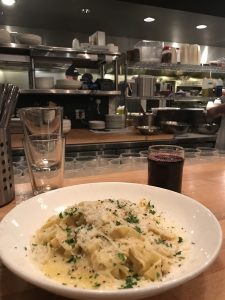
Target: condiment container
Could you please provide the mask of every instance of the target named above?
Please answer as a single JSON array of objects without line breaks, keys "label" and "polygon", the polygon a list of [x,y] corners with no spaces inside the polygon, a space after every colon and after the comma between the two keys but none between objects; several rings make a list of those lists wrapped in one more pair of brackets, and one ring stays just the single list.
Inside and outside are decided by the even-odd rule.
[{"label": "condiment container", "polygon": [[217,106],[221,104],[221,99],[220,98],[216,98],[214,101],[214,106]]},{"label": "condiment container", "polygon": [[213,107],[214,107],[214,102],[210,100],[211,101],[208,101],[206,108],[207,110]]},{"label": "condiment container", "polygon": [[162,55],[161,62],[164,63],[172,63],[172,48],[169,46],[164,46],[162,50]]},{"label": "condiment container", "polygon": [[215,92],[215,96],[218,97],[222,96],[223,82],[224,81],[220,78],[218,79],[217,79],[216,83]]},{"label": "condiment container", "polygon": [[180,52],[180,56],[181,64],[189,64],[189,51],[190,45],[188,44],[182,44]]}]

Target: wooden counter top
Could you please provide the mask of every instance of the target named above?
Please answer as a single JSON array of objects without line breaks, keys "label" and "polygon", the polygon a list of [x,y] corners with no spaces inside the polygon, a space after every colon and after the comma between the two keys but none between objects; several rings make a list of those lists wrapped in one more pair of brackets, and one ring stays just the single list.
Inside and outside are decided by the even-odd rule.
[{"label": "wooden counter top", "polygon": [[[215,262],[201,274],[195,278],[184,284],[167,292],[148,299],[155,300],[221,300],[225,300],[225,208],[225,190],[224,186],[225,180],[225,157],[223,158],[216,158],[210,161],[198,161],[197,163],[191,164],[185,162],[184,171],[182,193],[195,199],[211,210],[215,215],[219,221],[223,232],[223,243],[222,248]],[[66,299],[52,294],[39,288],[35,287],[16,276],[0,263],[0,300],[61,300]],[[64,183],[65,186],[84,183],[107,181],[120,181],[147,184],[147,169],[133,171],[112,173],[95,176],[88,176],[66,179]],[[0,219],[15,206],[15,200],[0,209]]]},{"label": "wooden counter top", "polygon": [[[110,132],[94,132],[87,129],[72,129],[66,136],[66,141],[67,145],[80,144],[93,144],[106,143],[127,142],[133,142],[144,141],[142,142],[151,141],[170,141],[174,139],[174,134],[165,134],[147,135],[143,135],[139,133],[139,131],[131,127],[132,128],[127,128]],[[23,134],[12,134],[12,148],[22,148],[22,142]]]}]

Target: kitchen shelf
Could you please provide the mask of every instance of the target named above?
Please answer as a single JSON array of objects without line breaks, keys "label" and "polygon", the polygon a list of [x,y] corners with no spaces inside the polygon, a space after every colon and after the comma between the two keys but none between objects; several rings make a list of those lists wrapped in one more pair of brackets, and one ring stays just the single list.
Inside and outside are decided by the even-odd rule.
[{"label": "kitchen shelf", "polygon": [[116,96],[121,94],[121,92],[119,91],[109,91],[93,90],[89,90],[67,89],[21,89],[20,92],[20,94],[51,94],[76,95],[83,95],[102,96]]},{"label": "kitchen shelf", "polygon": [[[0,65],[3,69],[11,66],[18,70],[22,70],[26,69],[28,71],[29,87],[31,89],[35,89],[35,80],[36,76],[35,72],[38,70],[63,70],[67,69],[69,65],[75,63],[77,68],[81,68],[88,69],[97,69],[101,78],[103,78],[105,65],[113,62],[113,71],[116,90],[118,89],[118,66],[117,61],[121,54],[118,52],[113,53],[108,51],[108,49],[103,47],[91,46],[86,48],[78,49],[59,47],[41,45],[39,46],[32,46],[12,43],[6,44],[0,44]],[[61,91],[57,91],[53,90],[49,91],[45,90],[36,90],[35,93],[72,94],[75,92]],[[114,91],[111,93],[106,93],[98,91],[97,94],[94,92],[88,92],[93,95],[117,95]],[[21,93],[30,93],[30,89],[28,90]],[[79,95],[79,92],[75,93]],[[81,94],[85,94],[82,91]]]},{"label": "kitchen shelf", "polygon": [[194,73],[202,73],[206,72],[217,73],[225,74],[225,67],[213,66],[207,66],[179,64],[154,63],[142,62],[141,62],[131,63],[129,62],[127,66],[128,69],[139,69],[158,70],[164,70],[180,72],[179,71]]},{"label": "kitchen shelf", "polygon": [[170,96],[166,97],[162,96],[155,96],[147,97],[130,96],[126,96],[125,99],[129,101],[130,100],[152,100],[161,101],[165,100],[166,101],[171,100],[181,102],[206,102],[213,99],[213,100],[218,97],[215,96],[211,97],[193,96],[178,96],[174,95],[176,96]]},{"label": "kitchen shelf", "polygon": [[117,57],[121,55],[119,52],[112,53],[112,52],[95,49],[88,48],[82,49],[77,50],[72,48],[62,47],[47,46],[43,45],[37,46],[32,46],[20,44],[12,43],[8,43],[6,44],[0,43],[0,53],[20,54],[41,57],[57,57],[59,58],[64,57],[69,59],[70,58],[75,58],[80,56],[80,58],[85,59],[86,59],[87,55],[98,55],[99,57],[108,56]]}]

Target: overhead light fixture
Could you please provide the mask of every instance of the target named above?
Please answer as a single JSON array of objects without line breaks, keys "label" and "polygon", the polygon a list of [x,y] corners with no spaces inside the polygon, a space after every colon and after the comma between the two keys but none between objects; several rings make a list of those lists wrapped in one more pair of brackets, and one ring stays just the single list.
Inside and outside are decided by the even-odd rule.
[{"label": "overhead light fixture", "polygon": [[148,17],[144,18],[144,21],[147,22],[154,22],[155,20],[155,19],[151,17]]},{"label": "overhead light fixture", "polygon": [[81,13],[86,14],[90,13],[92,11],[88,8],[82,8],[81,11]]},{"label": "overhead light fixture", "polygon": [[2,4],[8,6],[13,6],[15,4],[15,0],[1,0]]},{"label": "overhead light fixture", "polygon": [[207,25],[197,25],[196,28],[199,29],[203,29],[207,28]]}]

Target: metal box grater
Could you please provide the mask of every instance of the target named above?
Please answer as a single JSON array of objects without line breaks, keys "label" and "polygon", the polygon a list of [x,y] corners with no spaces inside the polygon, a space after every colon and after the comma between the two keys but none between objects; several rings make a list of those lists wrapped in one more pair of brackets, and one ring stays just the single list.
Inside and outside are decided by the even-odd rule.
[{"label": "metal box grater", "polygon": [[10,135],[8,129],[2,128],[0,128],[0,207],[6,204],[14,199],[15,195],[14,177],[13,170],[12,157],[11,144]]}]

